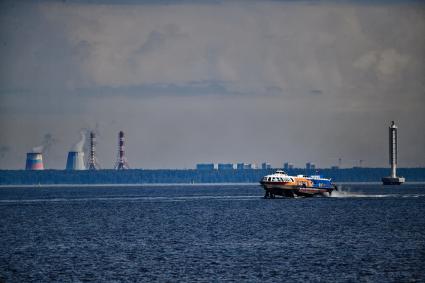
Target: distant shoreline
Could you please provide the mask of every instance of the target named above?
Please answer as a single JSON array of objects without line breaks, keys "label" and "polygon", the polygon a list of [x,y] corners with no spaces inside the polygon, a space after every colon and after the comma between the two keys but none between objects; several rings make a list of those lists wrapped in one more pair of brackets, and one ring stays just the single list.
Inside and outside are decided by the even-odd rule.
[{"label": "distant shoreline", "polygon": [[[221,185],[234,184],[241,185],[258,184],[259,180],[264,176],[273,173],[277,169],[209,170],[181,169],[159,169],[155,170],[137,169],[120,170],[106,169],[101,170],[41,170],[37,171],[23,170],[0,170],[0,187],[9,186],[17,187],[27,186],[31,187],[40,186],[112,186],[165,186],[170,185],[174,186],[203,185]],[[377,184],[381,183],[381,178],[389,175],[389,168],[370,168],[356,167],[339,169],[330,168],[310,170],[299,168],[286,170],[289,175],[321,175],[327,178],[331,178],[333,182],[338,184],[351,183],[373,183]],[[400,176],[405,177],[408,183],[417,182],[425,182],[425,168],[401,168],[396,172]]]},{"label": "distant shoreline", "polygon": [[[93,188],[100,187],[112,188],[121,187],[119,188],[126,187],[181,187],[194,186],[192,187],[201,186],[260,186],[260,183],[143,183],[141,184],[47,184],[13,185],[0,185],[0,189],[9,188],[39,188],[37,187],[46,188],[56,188],[61,187],[68,188],[66,187],[72,188],[89,187]],[[382,182],[336,182],[335,185],[378,185],[382,184]],[[425,181],[420,181],[416,182],[407,182],[403,184],[406,185],[425,184]],[[403,185],[399,186],[403,188]]]}]

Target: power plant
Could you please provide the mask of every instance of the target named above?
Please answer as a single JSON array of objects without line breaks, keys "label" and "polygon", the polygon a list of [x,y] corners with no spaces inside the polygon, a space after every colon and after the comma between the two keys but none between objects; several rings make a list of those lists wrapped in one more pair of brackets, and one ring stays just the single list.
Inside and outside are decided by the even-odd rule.
[{"label": "power plant", "polygon": [[117,160],[115,164],[114,169],[120,170],[125,169],[129,169],[129,166],[127,160],[125,156],[124,145],[125,144],[124,133],[123,131],[120,131],[118,137],[118,151]]},{"label": "power plant", "polygon": [[89,170],[96,170],[100,167],[97,161],[96,154],[95,156],[96,149],[95,151],[96,141],[96,137],[94,132],[90,132],[90,151],[88,161],[88,166],[87,166]]},{"label": "power plant", "polygon": [[[86,133],[84,130],[80,132],[81,138],[72,148],[68,153],[65,169],[68,170],[96,170],[100,168],[96,155],[96,136],[95,132],[91,131],[89,136],[90,140],[90,145],[87,163],[85,163],[84,150],[83,150],[86,137]],[[42,150],[46,147],[43,145],[32,149],[32,151],[27,153],[25,169],[28,170],[44,170]],[[130,167],[125,156],[125,139],[124,132],[120,131],[118,135],[118,150],[117,159],[113,169],[119,170],[126,169],[130,169]]]},{"label": "power plant", "polygon": [[[66,170],[96,170],[100,168],[96,155],[96,135],[94,131],[91,131],[89,136],[90,144],[87,160],[84,157],[84,145],[86,138],[86,129],[80,132],[81,138],[72,148],[68,153],[66,165]],[[384,185],[399,185],[405,182],[405,177],[397,177],[397,153],[398,147],[397,134],[398,128],[393,120],[389,128],[389,161],[391,168],[390,176],[382,177],[382,181]],[[47,134],[44,139],[48,141],[43,143],[43,145],[34,148],[26,154],[26,161],[25,170],[44,170],[43,159],[43,153],[45,148],[51,144],[52,140],[51,135]],[[123,131],[119,131],[118,138],[118,149],[116,161],[114,165],[114,169],[119,170],[130,169],[125,153],[125,136]],[[233,169],[239,170],[244,169],[256,169],[256,165],[243,163],[232,164],[220,163],[217,168],[218,170]],[[197,164],[196,170],[212,170],[217,169],[213,163]],[[286,162],[284,165],[285,170],[297,169],[290,163]],[[338,158],[338,166],[331,166],[331,170],[339,169],[342,163],[342,159]],[[306,164],[306,169],[315,170],[315,165],[310,162]],[[271,169],[270,163],[263,163],[261,169]],[[359,166],[361,167],[363,160],[359,160]]]},{"label": "power plant", "polygon": [[397,177],[396,173],[397,161],[397,126],[396,126],[394,121],[392,121],[392,123],[389,128],[389,162],[391,166],[391,175],[387,177],[382,177],[382,181],[384,185],[399,185],[405,182],[405,178],[401,177]]},{"label": "power plant", "polygon": [[26,165],[25,169],[28,170],[44,170],[44,168],[42,154],[41,152],[28,152],[26,156]]},{"label": "power plant", "polygon": [[85,170],[84,157],[84,152],[80,151],[70,151],[69,153],[68,151],[68,156],[66,166],[66,170]]}]

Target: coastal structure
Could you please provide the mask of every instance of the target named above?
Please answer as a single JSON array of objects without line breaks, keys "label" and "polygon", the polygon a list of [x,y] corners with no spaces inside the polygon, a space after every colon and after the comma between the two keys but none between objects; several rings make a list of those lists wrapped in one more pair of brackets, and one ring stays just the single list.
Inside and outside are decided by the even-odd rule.
[{"label": "coastal structure", "polygon": [[44,170],[44,168],[42,154],[41,152],[28,152],[26,156],[26,164],[25,169],[28,170]]},{"label": "coastal structure", "polygon": [[399,185],[405,182],[405,178],[401,177],[397,177],[396,173],[397,163],[397,126],[396,126],[394,121],[393,120],[389,128],[389,162],[391,166],[391,175],[386,177],[381,178],[384,185]]}]

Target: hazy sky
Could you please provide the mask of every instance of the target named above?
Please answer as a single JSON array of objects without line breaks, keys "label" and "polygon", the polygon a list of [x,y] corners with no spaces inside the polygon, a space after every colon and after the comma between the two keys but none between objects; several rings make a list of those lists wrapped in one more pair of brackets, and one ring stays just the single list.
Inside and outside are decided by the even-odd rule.
[{"label": "hazy sky", "polygon": [[0,169],[24,168],[25,154],[47,137],[51,145],[44,155],[45,167],[61,169],[65,167],[67,153],[80,138],[80,129],[95,129],[98,133],[98,158],[103,168],[112,168],[116,157],[118,130],[125,131],[128,162],[132,168],[192,168],[199,162],[267,162],[280,167],[285,160],[302,167],[309,160],[322,167],[336,164],[341,156],[344,166],[350,167],[362,160],[364,166],[388,166],[388,127],[392,119],[399,125],[399,166],[425,166],[425,4],[415,1],[189,1],[106,1],[61,1],[1,1],[0,9]]}]

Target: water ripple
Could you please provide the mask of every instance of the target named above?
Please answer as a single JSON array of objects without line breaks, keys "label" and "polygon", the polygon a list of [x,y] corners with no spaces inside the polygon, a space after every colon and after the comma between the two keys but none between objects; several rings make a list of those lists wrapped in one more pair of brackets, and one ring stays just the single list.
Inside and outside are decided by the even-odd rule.
[{"label": "water ripple", "polygon": [[149,188],[55,188],[0,189],[0,282],[212,282],[232,281],[240,282],[424,282],[425,276],[423,266],[425,239],[425,187],[404,186],[395,188],[351,186],[343,196],[327,198],[263,199],[263,191],[257,186],[229,186]]}]

